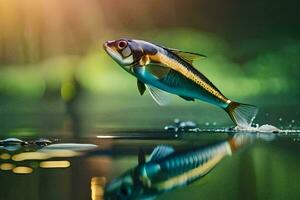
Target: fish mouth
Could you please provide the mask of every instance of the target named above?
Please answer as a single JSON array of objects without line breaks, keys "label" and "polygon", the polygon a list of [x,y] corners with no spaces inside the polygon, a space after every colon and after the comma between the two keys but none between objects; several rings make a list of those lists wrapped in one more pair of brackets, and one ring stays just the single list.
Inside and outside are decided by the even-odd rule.
[{"label": "fish mouth", "polygon": [[106,41],[108,42],[103,43],[103,48],[110,56],[114,58],[116,53],[115,52],[113,49],[114,48],[112,48],[108,45],[112,42],[110,41]]},{"label": "fish mouth", "polygon": [[110,48],[110,44],[114,41],[108,41],[104,43],[103,42],[103,47],[105,51],[106,51],[108,55],[112,57],[112,59],[116,61],[118,64],[122,65],[122,59],[121,55],[117,52],[111,47]]},{"label": "fish mouth", "polygon": [[108,50],[110,47],[108,46],[108,42],[104,42],[103,45],[102,45],[104,50],[108,53],[109,53]]},{"label": "fish mouth", "polygon": [[111,40],[107,41],[103,43],[103,47],[104,49],[111,48],[110,45],[112,45],[116,42],[114,40]]}]

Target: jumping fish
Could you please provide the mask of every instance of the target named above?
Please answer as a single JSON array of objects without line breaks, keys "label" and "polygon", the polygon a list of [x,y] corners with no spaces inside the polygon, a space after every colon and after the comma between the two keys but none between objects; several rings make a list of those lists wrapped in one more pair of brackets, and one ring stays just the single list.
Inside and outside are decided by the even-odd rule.
[{"label": "jumping fish", "polygon": [[252,105],[239,103],[232,101],[224,96],[207,78],[192,65],[194,60],[198,58],[205,57],[204,55],[168,48],[141,40],[123,39],[119,39],[117,40],[105,42],[103,46],[106,52],[123,68],[128,72],[137,78],[137,86],[141,95],[143,95],[147,87],[153,99],[160,105],[164,105],[168,103],[169,99],[165,92],[174,94],[188,101],[193,101],[197,99],[213,104],[225,110],[236,125],[243,127],[250,127],[258,111],[257,107]]},{"label": "jumping fish", "polygon": [[135,167],[129,170],[122,175],[108,183],[106,187],[104,196],[106,200],[145,199],[154,199],[160,194],[181,187],[183,187],[205,176],[224,158],[231,155],[235,151],[244,146],[251,143],[254,139],[253,135],[235,135],[233,138],[207,146],[181,152],[175,152],[172,146],[161,145],[157,146],[146,161],[145,154],[141,150],[138,157],[139,164]]}]

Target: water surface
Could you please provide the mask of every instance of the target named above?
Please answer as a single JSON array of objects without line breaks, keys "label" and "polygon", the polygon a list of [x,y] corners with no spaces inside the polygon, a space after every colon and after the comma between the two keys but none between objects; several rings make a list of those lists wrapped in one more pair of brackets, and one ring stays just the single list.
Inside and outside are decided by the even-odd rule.
[{"label": "water surface", "polygon": [[[59,101],[30,102],[26,101],[6,102],[0,106],[0,116],[1,140],[13,137],[29,142],[26,146],[1,146],[0,151],[0,199],[10,200],[21,199],[82,199],[103,199],[103,195],[106,184],[127,170],[137,165],[138,153],[141,148],[149,155],[158,144],[171,145],[178,151],[192,149],[226,140],[233,135],[232,131],[227,132],[232,125],[226,114],[222,111],[210,106],[191,104],[180,104],[162,108],[152,104],[152,100],[145,98],[143,101],[139,99],[125,98],[123,104],[113,103],[118,100],[111,98],[95,101],[83,100],[78,107],[70,111]],[[223,160],[205,177],[188,186],[159,195],[156,199],[263,199],[299,199],[300,195],[298,183],[300,182],[300,135],[298,124],[298,107],[282,105],[263,106],[256,121],[260,124],[268,123],[289,131],[276,134],[269,133],[272,137],[259,138],[249,145]],[[94,148],[80,149],[67,147],[59,148],[51,153],[42,151],[45,147],[33,143],[40,138],[46,138],[57,144],[71,143],[79,144],[98,145]],[[164,126],[172,124],[175,117],[185,120],[193,120],[200,128],[197,132],[191,131],[174,132],[164,130]],[[20,153],[37,152],[39,154],[26,154],[25,158],[20,159]]]},{"label": "water surface", "polygon": [[[55,143],[72,143],[95,144],[99,147],[74,152],[80,152],[80,154],[62,153],[56,157],[55,152],[52,158],[38,160],[29,158],[20,161],[16,160],[16,156],[23,152],[38,152],[43,148],[33,144],[14,151],[1,148],[1,168],[0,175],[1,199],[102,199],[105,184],[137,164],[137,154],[141,147],[150,154],[154,147],[160,144],[171,145],[177,150],[196,148],[202,145],[206,145],[227,139],[231,134],[210,132],[196,133],[183,133],[178,137],[174,137],[170,134],[162,132],[145,133],[141,132],[132,133],[136,138],[117,138],[113,139],[97,138],[62,139]],[[209,199],[298,199],[300,194],[297,189],[300,178],[300,173],[298,169],[300,164],[299,153],[300,137],[296,133],[290,136],[284,134],[276,135],[274,140],[268,141],[259,139],[244,149],[225,159],[212,171],[205,177],[188,186],[161,195],[157,199],[205,199],[209,196]],[[145,134],[153,138],[141,139],[139,137]],[[47,166],[47,161],[53,161],[51,165]]]}]

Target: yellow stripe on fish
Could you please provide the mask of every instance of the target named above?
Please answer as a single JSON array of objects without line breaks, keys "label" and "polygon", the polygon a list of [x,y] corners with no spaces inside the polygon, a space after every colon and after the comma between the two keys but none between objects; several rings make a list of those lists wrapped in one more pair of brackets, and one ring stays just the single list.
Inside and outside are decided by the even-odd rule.
[{"label": "yellow stripe on fish", "polygon": [[211,160],[210,160],[204,164],[199,166],[199,167],[192,170],[181,175],[171,178],[166,181],[154,184],[153,185],[152,187],[162,190],[162,189],[166,189],[165,190],[173,188],[173,186],[177,186],[182,184],[183,183],[187,183],[188,181],[198,177],[199,176],[204,175],[212,169],[217,163],[221,161],[223,157],[227,155],[226,153],[225,153],[214,156]]},{"label": "yellow stripe on fish", "polygon": [[143,56],[145,57],[140,60],[143,61],[139,64],[143,64],[146,65],[150,63],[150,62],[154,62],[161,63],[170,68],[180,73],[186,77],[187,78],[193,81],[193,82],[206,89],[206,91],[207,91],[221,100],[225,102],[228,102],[228,99],[226,98],[211,86],[201,79],[202,78],[196,75],[196,74],[192,72],[186,67],[177,61],[159,52],[157,54],[153,55],[149,55]]}]

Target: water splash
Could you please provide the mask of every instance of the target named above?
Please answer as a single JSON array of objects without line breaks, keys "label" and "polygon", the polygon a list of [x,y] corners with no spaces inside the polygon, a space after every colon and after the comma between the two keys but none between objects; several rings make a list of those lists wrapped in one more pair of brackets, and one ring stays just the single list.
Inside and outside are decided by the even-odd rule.
[{"label": "water splash", "polygon": [[197,127],[197,124],[195,122],[188,120],[190,121],[181,121],[181,120],[177,118],[175,119],[174,120],[174,124],[172,125],[168,125],[164,127],[164,130],[169,131],[176,131],[174,132],[183,131],[188,131]]},{"label": "water splash", "polygon": [[257,124],[253,127],[254,126],[248,127],[242,127],[236,126],[234,129],[234,130],[239,131],[253,132],[268,133],[279,133],[281,130],[278,128],[272,125],[266,124],[260,126]]},{"label": "water splash", "polygon": [[[258,124],[253,124],[252,126],[248,127],[238,127],[240,126],[232,127],[221,127],[217,128],[216,126],[217,122],[213,122],[212,124],[208,122],[204,123],[204,127],[197,127],[196,123],[192,121],[181,121],[177,118],[176,117],[173,124],[165,126],[164,130],[171,132],[176,132],[174,133],[182,132],[189,133],[187,132],[196,133],[202,133],[206,132],[215,133],[235,133],[239,132],[246,133],[267,133],[281,135],[285,134],[285,135],[289,134],[300,133],[300,130],[295,128],[292,126],[287,129],[281,128],[279,128],[273,125],[267,124],[260,125]],[[296,120],[292,120],[291,123],[294,124]],[[214,126],[209,126],[212,125]]]}]

